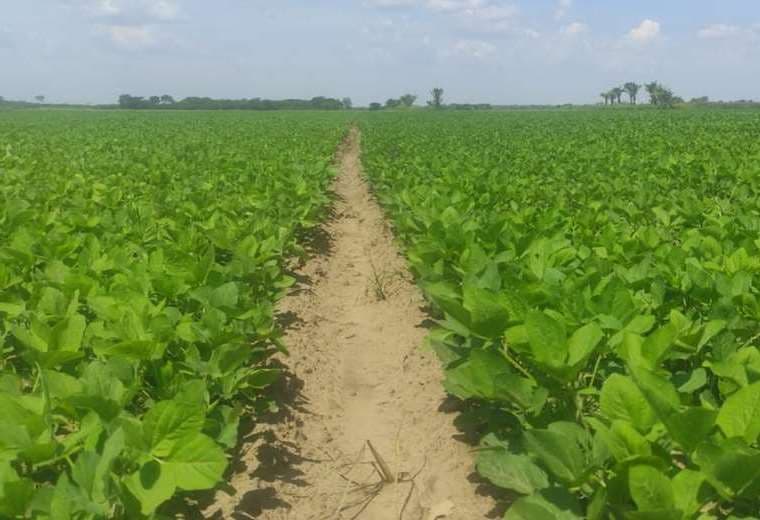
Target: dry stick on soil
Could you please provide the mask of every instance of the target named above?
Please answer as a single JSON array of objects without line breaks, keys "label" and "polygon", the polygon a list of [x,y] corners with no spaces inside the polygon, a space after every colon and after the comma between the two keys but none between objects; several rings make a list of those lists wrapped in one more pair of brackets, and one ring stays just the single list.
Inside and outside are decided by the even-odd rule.
[{"label": "dry stick on soil", "polygon": [[372,441],[367,440],[366,443],[370,449],[379,467],[379,471],[384,482],[391,484],[396,482],[396,478],[385,461],[374,447],[371,442]]},{"label": "dry stick on soil", "polygon": [[[340,503],[334,514],[334,516],[339,518],[347,497],[350,485],[352,481],[346,477],[346,481]],[[362,446],[356,458],[350,467],[346,475],[350,475],[350,474],[354,467],[358,464],[361,459],[363,455],[365,450],[365,446]]]}]

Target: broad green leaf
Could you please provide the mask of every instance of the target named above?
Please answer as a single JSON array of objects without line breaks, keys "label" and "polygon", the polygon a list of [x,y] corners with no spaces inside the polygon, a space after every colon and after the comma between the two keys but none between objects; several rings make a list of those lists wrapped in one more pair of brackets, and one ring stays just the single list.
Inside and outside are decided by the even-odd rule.
[{"label": "broad green leaf", "polygon": [[505,489],[509,489],[525,495],[531,495],[538,490],[548,487],[549,483],[546,473],[535,464],[525,455],[512,454],[502,449],[488,449],[480,452],[477,461],[477,471],[495,485]]},{"label": "broad green leaf", "polygon": [[583,516],[579,505],[573,496],[562,488],[551,488],[529,497],[519,498],[508,510],[504,516],[504,520],[581,520]]},{"label": "broad green leaf", "polygon": [[60,351],[71,352],[80,350],[86,326],[86,320],[81,314],[74,314],[57,324],[52,330],[52,343],[51,348]]},{"label": "broad green leaf", "polygon": [[704,443],[699,446],[694,455],[694,461],[710,483],[722,496],[728,499],[732,499],[739,495],[752,484],[760,479],[760,452],[748,446],[739,437],[725,441],[720,444]]},{"label": "broad green leaf", "polygon": [[680,408],[680,398],[675,388],[670,382],[659,375],[645,369],[641,368],[632,370],[632,375],[635,382],[653,409],[660,420],[665,420]]},{"label": "broad green leaf", "polygon": [[583,450],[590,444],[587,433],[581,427],[574,423],[553,423],[547,430],[535,429],[525,431],[523,435],[523,444],[530,455],[537,457],[554,476],[562,481],[570,484],[579,482],[589,469],[587,457]]},{"label": "broad green leaf", "polygon": [[641,347],[641,352],[642,356],[648,363],[648,368],[652,369],[656,368],[667,355],[678,335],[678,331],[671,323],[658,329],[646,337]]},{"label": "broad green leaf", "polygon": [[675,507],[687,515],[695,514],[708,500],[713,498],[710,494],[704,493],[706,480],[704,475],[698,471],[687,469],[683,469],[672,480],[672,485],[675,503]]},{"label": "broad green leaf", "polygon": [[716,422],[727,437],[740,437],[749,443],[754,443],[760,434],[760,388],[760,383],[756,383],[739,390],[728,398],[723,404],[718,414]]},{"label": "broad green leaf", "polygon": [[192,434],[200,432],[205,422],[205,404],[171,400],[159,402],[147,412],[143,420],[143,426],[146,441],[153,456],[161,458],[170,454],[180,440]]},{"label": "broad green leaf", "polygon": [[629,469],[628,479],[629,483],[629,490],[632,498],[640,511],[671,510],[675,508],[675,498],[671,482],[667,477],[657,469],[651,466],[645,465],[635,465]]},{"label": "broad green leaf", "polygon": [[618,420],[628,421],[640,431],[645,432],[649,431],[657,419],[655,412],[637,385],[631,378],[617,374],[612,374],[605,382],[602,388],[600,399],[600,409],[603,415],[611,421]]},{"label": "broad green leaf", "polygon": [[451,285],[441,282],[436,283],[431,283],[423,285],[423,289],[438,307],[457,321],[466,326],[470,326],[470,314],[464,307],[461,301],[461,296]]},{"label": "broad green leaf", "polygon": [[663,422],[674,439],[685,448],[687,452],[693,451],[710,433],[715,425],[718,412],[704,408],[698,407],[690,407],[675,412],[664,418]]},{"label": "broad green leaf", "polygon": [[494,339],[501,337],[507,328],[509,321],[509,315],[507,307],[501,302],[497,295],[489,291],[467,284],[463,287],[463,305],[470,315],[470,324],[472,331],[479,335],[487,338]]},{"label": "broad green leaf", "polygon": [[228,462],[223,450],[210,438],[202,434],[197,434],[183,439],[179,442],[175,443],[164,464],[164,468],[168,473],[172,474],[178,488],[185,490],[201,490],[213,488],[221,479]]},{"label": "broad green leaf", "polygon": [[126,478],[124,482],[127,488],[140,503],[141,512],[146,515],[152,515],[158,507],[172,497],[176,490],[176,485],[174,471],[155,461],[149,461],[139,468],[140,469]]},{"label": "broad green leaf", "polygon": [[503,356],[495,350],[488,350],[476,349],[471,352],[470,357],[467,361],[451,369],[446,370],[446,377],[444,384],[447,391],[462,399],[478,398],[489,400],[512,402],[524,409],[533,408],[542,404],[545,393],[542,389],[536,387],[535,383],[516,373]]},{"label": "broad green leaf", "polygon": [[525,325],[530,345],[533,355],[538,362],[550,366],[559,366],[563,365],[568,355],[566,342],[567,338],[564,326],[543,312],[537,311],[532,311],[527,314]]},{"label": "broad green leaf", "polygon": [[568,341],[568,348],[569,356],[567,362],[570,366],[575,366],[585,362],[588,358],[596,349],[603,337],[603,330],[595,323],[590,323],[579,329],[572,335]]}]

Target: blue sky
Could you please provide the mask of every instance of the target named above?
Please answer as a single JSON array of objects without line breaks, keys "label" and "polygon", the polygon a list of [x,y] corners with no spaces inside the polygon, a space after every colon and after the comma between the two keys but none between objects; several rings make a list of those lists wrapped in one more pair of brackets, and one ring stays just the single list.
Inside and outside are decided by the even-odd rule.
[{"label": "blue sky", "polygon": [[29,99],[43,93],[52,102],[112,102],[120,94],[271,98],[327,96],[351,96],[358,105],[410,92],[425,98],[432,86],[444,87],[448,102],[534,103],[597,102],[598,93],[624,82],[660,80],[686,98],[705,95],[718,99],[760,98],[760,0],[644,0],[612,2],[608,0],[49,0],[22,1],[7,0],[0,19],[0,95],[10,99]]}]

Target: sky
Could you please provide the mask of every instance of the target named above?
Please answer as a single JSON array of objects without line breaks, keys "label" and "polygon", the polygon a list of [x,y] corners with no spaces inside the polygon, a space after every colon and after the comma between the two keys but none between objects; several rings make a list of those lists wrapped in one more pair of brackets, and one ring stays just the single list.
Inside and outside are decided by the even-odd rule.
[{"label": "sky", "polygon": [[462,103],[527,104],[593,103],[600,100],[599,93],[628,81],[660,81],[685,98],[708,96],[713,99],[760,99],[760,0],[397,0],[0,0],[0,97],[29,100],[43,94],[49,102],[114,103],[120,94],[140,95],[206,96],[220,98],[272,98],[351,97],[358,106],[412,92],[424,102],[433,87],[445,88],[445,101]]}]

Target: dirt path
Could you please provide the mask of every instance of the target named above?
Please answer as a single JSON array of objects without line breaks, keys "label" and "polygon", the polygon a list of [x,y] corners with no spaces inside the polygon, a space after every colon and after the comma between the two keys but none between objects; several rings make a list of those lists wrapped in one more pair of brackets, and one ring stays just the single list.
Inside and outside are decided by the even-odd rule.
[{"label": "dirt path", "polygon": [[[339,153],[340,171],[334,186],[336,197],[332,219],[326,224],[319,253],[298,272],[301,279],[295,291],[282,302],[281,313],[289,323],[285,339],[292,356],[283,360],[289,373],[281,389],[284,408],[252,432],[230,483],[236,491],[234,496],[220,494],[216,506],[223,518],[252,518],[278,520],[327,520],[350,519],[373,520],[468,520],[488,518],[494,501],[478,494],[472,482],[473,457],[468,446],[454,439],[460,434],[453,424],[455,414],[438,411],[445,399],[439,365],[433,354],[420,348],[426,335],[424,302],[410,278],[377,205],[361,176],[359,131],[353,130]],[[377,469],[378,461],[367,441],[384,461],[396,483],[383,482]]]}]

